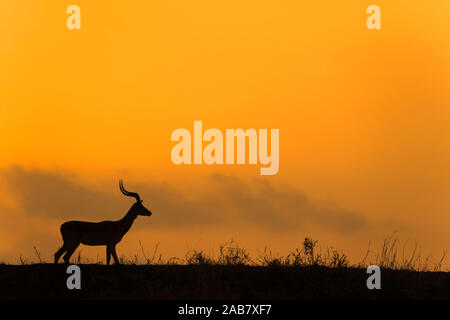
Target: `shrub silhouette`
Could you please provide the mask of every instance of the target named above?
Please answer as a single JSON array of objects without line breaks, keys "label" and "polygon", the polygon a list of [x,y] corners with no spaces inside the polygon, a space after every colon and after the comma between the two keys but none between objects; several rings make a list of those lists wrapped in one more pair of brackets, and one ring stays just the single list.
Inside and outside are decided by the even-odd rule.
[{"label": "shrub silhouette", "polygon": [[218,259],[218,264],[225,265],[247,265],[252,263],[249,253],[243,248],[240,248],[237,243],[233,240],[225,243],[221,245],[219,251],[220,251]]}]

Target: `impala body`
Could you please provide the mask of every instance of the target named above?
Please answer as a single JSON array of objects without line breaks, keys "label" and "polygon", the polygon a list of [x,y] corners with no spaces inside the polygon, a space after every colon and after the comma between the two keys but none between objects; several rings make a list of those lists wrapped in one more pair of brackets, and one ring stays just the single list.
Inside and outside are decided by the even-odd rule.
[{"label": "impala body", "polygon": [[61,226],[60,230],[64,242],[62,247],[55,253],[55,258],[54,262],[57,263],[61,255],[64,254],[63,260],[67,263],[69,263],[70,258],[78,246],[82,244],[94,246],[97,245],[105,245],[107,250],[106,255],[107,264],[109,265],[111,256],[112,255],[116,264],[120,264],[116,252],[116,244],[120,242],[125,234],[128,232],[137,216],[151,216],[151,212],[143,206],[142,201],[137,193],[129,192],[125,190],[121,180],[119,186],[123,194],[127,196],[133,197],[137,200],[131,207],[125,216],[121,220],[115,221],[92,222],[74,221],[65,222]]}]

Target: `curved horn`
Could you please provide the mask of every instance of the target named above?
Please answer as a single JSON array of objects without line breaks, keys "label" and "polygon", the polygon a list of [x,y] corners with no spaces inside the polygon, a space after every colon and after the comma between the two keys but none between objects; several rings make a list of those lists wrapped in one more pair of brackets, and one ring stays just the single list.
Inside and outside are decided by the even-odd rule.
[{"label": "curved horn", "polygon": [[135,198],[137,202],[141,201],[140,196],[136,193],[127,191],[124,187],[123,184],[122,180],[119,181],[119,186],[122,193],[127,196],[133,197]]}]

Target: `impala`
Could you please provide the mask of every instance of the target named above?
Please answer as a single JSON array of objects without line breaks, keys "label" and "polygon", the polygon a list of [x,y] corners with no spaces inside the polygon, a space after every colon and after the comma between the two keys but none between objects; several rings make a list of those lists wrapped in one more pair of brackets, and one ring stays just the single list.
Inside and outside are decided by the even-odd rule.
[{"label": "impala", "polygon": [[61,255],[64,254],[63,260],[68,265],[69,259],[80,244],[91,245],[89,246],[106,245],[106,261],[109,266],[111,255],[112,255],[116,264],[120,264],[116,251],[116,246],[122,239],[124,235],[128,232],[137,216],[151,216],[151,212],[143,206],[142,201],[137,193],[127,191],[123,185],[122,180],[120,180],[119,185],[121,192],[127,196],[133,197],[137,200],[131,207],[125,216],[121,220],[115,221],[92,222],[74,221],[69,221],[62,224],[60,228],[61,234],[64,242],[62,247],[54,254],[54,262],[57,263]]}]

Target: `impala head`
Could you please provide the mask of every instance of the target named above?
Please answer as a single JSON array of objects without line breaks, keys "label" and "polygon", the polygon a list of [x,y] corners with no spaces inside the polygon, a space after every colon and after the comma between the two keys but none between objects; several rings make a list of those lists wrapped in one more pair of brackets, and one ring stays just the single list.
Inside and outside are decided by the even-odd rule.
[{"label": "impala head", "polygon": [[140,196],[136,193],[127,191],[124,187],[121,179],[119,182],[120,189],[123,194],[127,196],[133,197],[136,199],[136,203],[133,204],[132,208],[134,212],[138,215],[145,216],[151,216],[151,211],[144,207],[142,203],[143,202],[140,198]]}]

